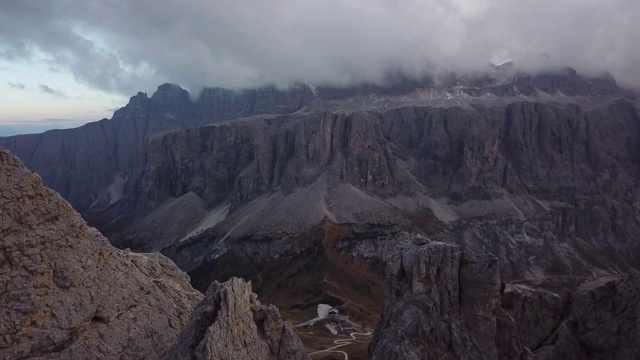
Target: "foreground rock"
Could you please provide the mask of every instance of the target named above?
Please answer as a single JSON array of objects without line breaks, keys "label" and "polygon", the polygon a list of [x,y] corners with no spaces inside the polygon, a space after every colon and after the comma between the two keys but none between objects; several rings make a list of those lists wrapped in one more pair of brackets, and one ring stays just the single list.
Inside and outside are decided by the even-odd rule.
[{"label": "foreground rock", "polygon": [[[167,258],[159,254],[137,254],[113,248],[98,231],[87,226],[78,214],[55,192],[43,186],[40,177],[26,169],[20,160],[0,147],[0,323],[0,359],[126,359],[191,358],[195,355],[202,359],[295,359],[308,358],[299,339],[294,335],[289,324],[283,322],[276,307],[260,305],[248,284],[237,278],[223,284],[213,283],[204,301],[196,306],[203,296],[190,286],[188,277]],[[187,321],[189,321],[176,342],[176,337]],[[167,350],[175,343],[169,356]],[[196,308],[189,320],[189,313]]]},{"label": "foreground rock", "polygon": [[158,358],[166,352],[202,295],[189,286],[189,278],[164,256],[157,254],[142,255],[114,249],[97,230],[88,227],[77,213],[58,194],[43,186],[40,177],[26,169],[21,161],[5,150],[0,148],[0,321],[0,359],[123,359]]},{"label": "foreground rock", "polygon": [[452,244],[423,241],[407,241],[389,258],[385,296],[381,319],[370,347],[371,359],[521,359],[525,358],[546,359],[570,358],[593,359],[640,359],[640,278],[637,273],[603,277],[589,280],[574,289],[556,287],[510,284],[503,288],[500,282],[498,262],[495,258],[464,251]]},{"label": "foreground rock", "polygon": [[166,359],[289,359],[294,360],[309,359],[299,338],[294,334],[290,324],[284,322],[275,306],[263,306],[257,300],[255,294],[251,292],[251,284],[239,278],[233,278],[223,284],[216,282],[211,284],[203,301],[197,306],[187,324]]}]

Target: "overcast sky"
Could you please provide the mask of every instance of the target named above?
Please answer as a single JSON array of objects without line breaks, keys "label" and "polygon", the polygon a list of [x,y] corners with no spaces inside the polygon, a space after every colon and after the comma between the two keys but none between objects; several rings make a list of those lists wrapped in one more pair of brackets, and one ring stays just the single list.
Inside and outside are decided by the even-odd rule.
[{"label": "overcast sky", "polygon": [[204,86],[249,87],[273,83],[282,86],[298,81],[339,84],[379,80],[386,72],[399,70],[408,74],[419,74],[436,69],[463,71],[483,69],[489,64],[511,60],[530,69],[542,69],[570,65],[584,73],[595,74],[608,70],[621,84],[640,88],[640,0],[257,0],[0,0],[0,124],[31,124],[45,120],[63,122],[67,126],[111,116],[113,108],[125,105],[128,98],[138,91],[152,93],[160,83],[176,82],[195,94]]}]

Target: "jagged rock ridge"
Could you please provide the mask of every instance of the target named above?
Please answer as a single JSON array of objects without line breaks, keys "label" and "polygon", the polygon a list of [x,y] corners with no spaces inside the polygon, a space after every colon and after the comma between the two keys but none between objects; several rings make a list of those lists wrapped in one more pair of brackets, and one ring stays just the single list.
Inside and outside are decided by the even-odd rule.
[{"label": "jagged rock ridge", "polygon": [[640,340],[638,322],[640,318],[640,276],[637,272],[586,280],[574,290],[546,284],[531,285],[517,284],[501,284],[497,258],[462,250],[454,245],[430,241],[415,235],[409,242],[406,238],[390,258],[387,269],[385,297],[381,318],[370,346],[371,359],[521,359],[525,358],[542,359],[574,358],[587,359],[636,359],[640,354]]},{"label": "jagged rock ridge", "polygon": [[588,104],[592,97],[625,97],[634,100],[637,95],[619,88],[613,78],[585,78],[569,68],[562,71],[534,75],[518,73],[510,63],[481,74],[469,75],[450,74],[438,82],[430,78],[414,80],[403,77],[392,79],[385,85],[366,84],[344,88],[298,85],[286,90],[268,87],[235,91],[218,88],[204,88],[194,101],[187,91],[174,84],[162,84],[150,98],[143,92],[131,98],[127,106],[116,111],[110,120],[105,119],[74,129],[49,131],[43,134],[22,135],[0,138],[0,144],[21,158],[32,169],[40,174],[46,184],[63,195],[81,214],[106,208],[121,197],[124,172],[148,136],[175,129],[183,129],[233,119],[262,115],[267,118],[299,111],[362,109],[374,109],[381,111],[392,108],[419,104],[444,107],[459,106],[470,102],[504,104],[514,100],[531,99],[535,101],[552,99],[562,101],[562,97],[585,98]]},{"label": "jagged rock ridge", "polygon": [[295,360],[310,359],[299,339],[293,332],[291,325],[283,321],[276,306],[261,305],[255,294],[251,292],[251,284],[239,278],[232,278],[224,283],[213,282],[209,288],[205,297],[192,314],[187,324],[180,334],[176,343],[166,357],[166,359],[271,359]]},{"label": "jagged rock ridge", "polygon": [[[190,331],[206,330],[207,339],[214,340],[199,348],[205,359],[235,358],[240,349],[246,349],[247,359],[308,358],[299,340],[280,317],[276,307],[260,305],[246,283],[238,278],[223,284],[215,284],[205,300],[197,305],[204,297],[189,285],[189,278],[167,258],[159,254],[136,254],[114,248],[96,229],[90,228],[65,200],[42,184],[40,177],[26,169],[20,160],[0,147],[0,298],[0,359],[125,359],[192,358]],[[218,315],[207,329],[193,328],[202,324],[202,316],[213,304]],[[246,331],[238,330],[251,325]],[[181,329],[181,337],[175,342]]]}]

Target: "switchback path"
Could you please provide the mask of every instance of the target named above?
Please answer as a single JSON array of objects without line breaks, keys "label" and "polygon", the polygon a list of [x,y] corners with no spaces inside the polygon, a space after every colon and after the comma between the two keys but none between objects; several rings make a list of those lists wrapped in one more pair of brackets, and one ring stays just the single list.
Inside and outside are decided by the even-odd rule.
[{"label": "switchback path", "polygon": [[358,341],[356,338],[356,334],[365,338],[371,336],[371,331],[366,332],[350,332],[351,339],[338,339],[334,341],[335,346],[322,350],[309,353],[310,356],[314,354],[325,352],[333,352],[340,353],[344,355],[344,360],[348,360],[348,355],[346,352],[339,350],[334,350],[341,347],[346,346]]}]

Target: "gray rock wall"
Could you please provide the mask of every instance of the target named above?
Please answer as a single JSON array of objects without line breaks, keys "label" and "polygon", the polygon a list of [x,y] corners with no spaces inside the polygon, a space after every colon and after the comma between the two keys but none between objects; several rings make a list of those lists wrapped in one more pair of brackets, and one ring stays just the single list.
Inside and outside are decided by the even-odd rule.
[{"label": "gray rock wall", "polygon": [[[370,349],[371,359],[495,359],[506,352],[524,354],[525,350],[498,332],[498,314],[502,311],[500,307],[500,284],[497,259],[461,251],[457,246],[438,242],[415,242],[408,241],[403,243],[388,261],[386,280],[385,298],[381,315]],[[498,348],[506,344],[506,349]]]},{"label": "gray rock wall", "polygon": [[226,283],[213,285],[205,298],[190,286],[188,276],[161,254],[137,254],[113,248],[96,229],[88,227],[77,212],[55,192],[43,186],[40,177],[26,169],[21,161],[0,147],[0,312],[0,359],[126,359],[193,358],[197,352],[200,359],[308,359],[301,342],[280,316],[277,308],[260,304],[251,292],[251,286],[240,279],[233,279]]},{"label": "gray rock wall", "polygon": [[58,194],[43,186],[39,176],[27,170],[20,160],[5,150],[0,148],[0,280],[0,359],[113,359],[158,358],[166,352],[202,295],[189,286],[189,278],[168,259],[158,254],[135,254],[113,248],[97,230],[88,227],[78,214]]},{"label": "gray rock wall", "polygon": [[145,137],[164,131],[187,128],[219,121],[265,113],[283,114],[296,111],[311,100],[313,95],[308,87],[295,87],[285,92],[271,87],[237,92],[218,88],[204,90],[196,100],[192,101],[188,92],[174,84],[163,84],[150,98],[144,93],[139,93],[131,98],[128,104],[114,113],[112,118],[90,123],[78,128],[65,130],[54,130],[39,134],[0,137],[0,146],[8,149],[23,160],[30,168],[41,176],[45,184],[58,192],[79,211],[84,213],[90,209],[99,210],[109,206],[117,197],[105,197],[104,192],[123,172],[142,147]]},{"label": "gray rock wall", "polygon": [[559,359],[637,359],[640,355],[640,277],[638,272],[584,279],[578,286],[565,284],[559,279],[540,279],[536,282],[500,284],[498,258],[462,250],[455,245],[426,241],[418,236],[410,241],[404,240],[388,261],[385,296],[381,317],[369,349],[371,359]]},{"label": "gray rock wall", "polygon": [[[218,224],[219,232],[203,237],[193,247],[198,254],[231,231],[236,238],[257,231],[287,231],[291,222],[293,231],[307,230],[325,217],[337,223],[365,221],[396,224],[402,221],[392,215],[425,211],[437,212],[428,199],[439,199],[452,219],[489,219],[490,223],[479,222],[472,226],[456,226],[456,242],[466,248],[483,248],[502,260],[502,274],[508,277],[525,276],[526,269],[538,267],[563,271],[569,267],[584,275],[595,264],[598,268],[637,267],[640,256],[640,213],[637,180],[640,176],[640,118],[634,105],[626,100],[616,100],[605,106],[589,109],[573,104],[518,102],[503,106],[464,108],[405,107],[382,112],[356,112],[349,114],[325,112],[246,122],[234,122],[167,133],[149,140],[145,149],[146,157],[129,176],[122,200],[106,219],[163,218],[162,207],[186,196],[195,194],[206,210],[229,205],[229,219]],[[156,242],[170,247],[190,232],[186,224],[181,234],[162,228],[148,232],[135,224],[109,232],[110,239],[119,246],[141,250],[158,249]],[[602,261],[593,258],[604,246],[608,248]],[[286,220],[269,217],[281,210],[287,213]],[[519,265],[533,255],[536,260],[525,267]],[[194,209],[193,214],[202,217],[203,209]],[[261,219],[269,219],[270,224],[255,224]],[[363,219],[351,215],[367,211]]]},{"label": "gray rock wall", "polygon": [[243,359],[296,360],[309,359],[300,340],[293,332],[291,325],[283,321],[276,306],[261,305],[255,294],[251,292],[251,284],[239,278],[233,278],[223,283],[215,282],[211,284],[204,299],[195,309],[172,349],[167,355],[165,359],[199,359],[222,360]]}]

